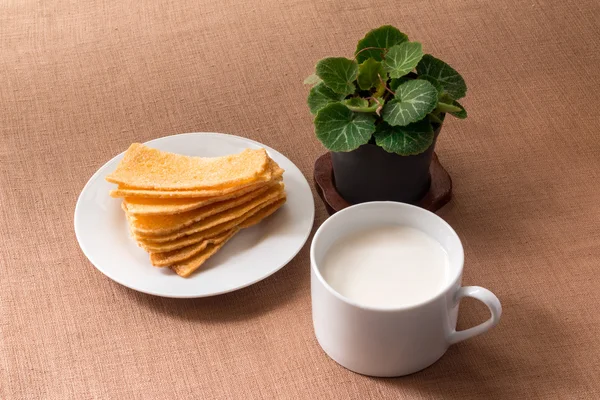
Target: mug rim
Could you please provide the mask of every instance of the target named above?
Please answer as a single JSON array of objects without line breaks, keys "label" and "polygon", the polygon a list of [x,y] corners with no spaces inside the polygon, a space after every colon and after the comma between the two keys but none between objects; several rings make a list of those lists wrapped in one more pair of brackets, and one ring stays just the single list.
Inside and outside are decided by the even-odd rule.
[{"label": "mug rim", "polygon": [[[329,292],[343,302],[357,308],[369,311],[386,312],[396,312],[416,309],[436,301],[447,293],[451,288],[455,286],[460,279],[464,266],[464,249],[460,238],[454,229],[442,218],[436,214],[420,207],[405,203],[390,201],[373,201],[358,204],[342,209],[326,219],[317,230],[311,242],[310,253],[311,268],[319,281]],[[459,247],[457,250],[459,253],[459,267],[452,278],[450,277],[440,291],[434,296],[420,302],[406,306],[382,307],[372,306],[361,304],[341,294],[332,288],[324,278],[320,272],[315,259],[315,248],[326,226],[336,219],[341,218],[346,214],[360,208],[371,208],[379,206],[388,206],[407,209],[418,213],[431,214],[455,236],[458,241]]]}]

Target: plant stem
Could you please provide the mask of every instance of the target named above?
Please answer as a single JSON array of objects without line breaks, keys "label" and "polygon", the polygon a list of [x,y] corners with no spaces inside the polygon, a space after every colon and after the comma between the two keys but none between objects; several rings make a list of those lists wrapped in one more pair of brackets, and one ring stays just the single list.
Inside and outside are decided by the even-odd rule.
[{"label": "plant stem", "polygon": [[395,96],[395,93],[389,89],[386,83],[387,82],[384,82],[380,74],[378,74],[378,79],[379,77],[380,82],[388,92]]},{"label": "plant stem", "polygon": [[375,112],[376,112],[377,115],[380,116],[381,110],[383,106],[379,99],[375,97],[368,98],[374,101],[378,104],[378,106]]},{"label": "plant stem", "polygon": [[433,113],[429,113],[431,114],[428,114],[429,119],[433,122],[440,124],[442,124],[443,121],[436,115]]}]

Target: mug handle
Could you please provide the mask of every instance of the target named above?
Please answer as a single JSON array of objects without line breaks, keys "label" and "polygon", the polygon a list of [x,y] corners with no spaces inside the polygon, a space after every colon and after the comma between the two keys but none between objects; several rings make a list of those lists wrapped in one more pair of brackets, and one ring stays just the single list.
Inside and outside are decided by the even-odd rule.
[{"label": "mug handle", "polygon": [[477,286],[467,286],[459,288],[455,296],[455,302],[458,303],[464,297],[472,297],[484,303],[489,309],[491,313],[491,317],[486,321],[474,327],[465,330],[457,331],[453,331],[449,336],[449,344],[455,344],[483,333],[487,331],[499,323],[502,312],[502,308],[499,300],[490,290]]}]

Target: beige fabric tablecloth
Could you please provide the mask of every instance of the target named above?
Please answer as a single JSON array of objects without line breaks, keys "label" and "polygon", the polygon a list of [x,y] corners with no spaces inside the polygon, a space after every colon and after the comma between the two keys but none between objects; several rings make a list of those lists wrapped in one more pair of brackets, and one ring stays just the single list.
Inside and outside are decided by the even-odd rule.
[{"label": "beige fabric tablecloth", "polygon": [[[64,1],[4,0],[0,4],[0,399],[260,399],[264,398],[417,399],[600,399],[600,285],[598,275],[600,260],[600,110],[600,3],[596,0],[478,1],[474,0],[364,1],[230,0]],[[314,136],[303,81],[319,58],[330,55],[350,56],[357,41],[370,28],[393,23],[462,73],[470,88],[465,102],[470,118],[446,121],[437,152],[454,179],[454,200],[438,213],[456,228],[467,250],[464,283],[486,286],[499,296],[505,309],[501,324],[489,333],[452,347],[438,363],[421,373],[398,379],[375,379],[354,374],[338,366],[321,351],[313,335],[310,306],[308,245],[287,267],[261,283],[231,294],[199,300],[171,300],[140,294],[112,282],[93,267],[79,249],[73,230],[73,210],[80,190],[96,169],[131,143],[194,130],[232,133],[258,140],[286,154],[310,179],[314,160],[325,151]],[[467,327],[487,319],[487,311],[478,302],[464,302],[458,326]],[[327,217],[317,197],[316,227]]]}]

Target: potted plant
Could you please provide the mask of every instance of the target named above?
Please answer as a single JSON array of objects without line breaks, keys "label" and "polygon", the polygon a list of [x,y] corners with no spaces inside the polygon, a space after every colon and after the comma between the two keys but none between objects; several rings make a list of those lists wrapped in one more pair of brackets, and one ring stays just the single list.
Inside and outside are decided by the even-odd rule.
[{"label": "potted plant", "polygon": [[406,35],[393,26],[386,25],[369,32],[359,41],[353,58],[333,57],[322,59],[316,64],[316,72],[304,81],[313,86],[308,96],[308,105],[314,117],[315,135],[331,153],[336,189],[350,203],[378,200],[390,200],[415,203],[428,192],[431,180],[429,169],[436,141],[447,113],[462,119],[468,117],[465,108],[456,101],[465,96],[467,88],[465,82],[458,72],[444,62],[428,54],[424,54],[420,43],[409,41]]}]

